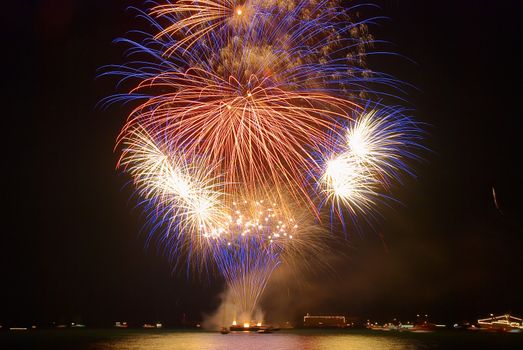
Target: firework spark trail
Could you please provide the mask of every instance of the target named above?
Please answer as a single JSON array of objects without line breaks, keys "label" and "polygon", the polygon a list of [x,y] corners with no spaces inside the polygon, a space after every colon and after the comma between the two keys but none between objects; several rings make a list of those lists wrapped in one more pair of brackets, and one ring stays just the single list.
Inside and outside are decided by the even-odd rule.
[{"label": "firework spark trail", "polygon": [[[237,239],[221,249],[219,253],[214,255],[218,267],[226,281],[228,289],[232,292],[237,309],[237,314],[252,315],[259,303],[259,299],[263,292],[272,273],[281,263],[279,254],[264,246],[264,243],[261,237],[249,236]],[[249,321],[249,319],[243,321]]]},{"label": "firework spark trail", "polygon": [[242,5],[238,4],[238,1],[232,0],[204,0],[200,1],[186,0],[180,0],[174,3],[159,5],[152,8],[149,15],[159,18],[166,18],[170,21],[168,26],[155,35],[156,40],[166,37],[170,37],[179,38],[163,53],[167,56],[171,56],[181,50],[185,53],[199,42],[204,41],[208,43],[214,41],[221,34],[234,34],[234,32],[224,33],[224,29],[230,29],[249,28],[249,23],[254,20],[252,15],[254,11],[251,0]]}]

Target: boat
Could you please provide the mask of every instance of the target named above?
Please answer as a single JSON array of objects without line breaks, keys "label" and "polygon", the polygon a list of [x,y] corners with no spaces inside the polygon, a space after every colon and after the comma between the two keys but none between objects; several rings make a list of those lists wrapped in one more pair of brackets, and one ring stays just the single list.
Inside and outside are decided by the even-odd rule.
[{"label": "boat", "polygon": [[492,313],[489,318],[479,319],[478,323],[480,330],[487,331],[517,333],[523,332],[523,319],[507,314],[499,316],[494,316]]},{"label": "boat", "polygon": [[256,332],[261,329],[260,328],[259,326],[243,325],[233,325],[230,327],[230,331],[234,331],[251,332]]},{"label": "boat", "polygon": [[219,332],[222,334],[229,334],[230,332],[230,330],[226,327],[222,327],[221,331]]},{"label": "boat", "polygon": [[229,328],[230,331],[237,332],[249,332],[268,333],[272,333],[272,332],[280,330],[280,328],[279,327],[275,327],[271,325],[265,325],[260,322],[256,323],[244,323],[243,325],[239,325],[234,323]]},{"label": "boat", "polygon": [[262,328],[262,323],[260,322],[256,323],[252,322],[246,322],[242,324],[239,324],[235,321],[233,321],[232,325],[229,327],[230,331],[254,332],[256,332]]}]

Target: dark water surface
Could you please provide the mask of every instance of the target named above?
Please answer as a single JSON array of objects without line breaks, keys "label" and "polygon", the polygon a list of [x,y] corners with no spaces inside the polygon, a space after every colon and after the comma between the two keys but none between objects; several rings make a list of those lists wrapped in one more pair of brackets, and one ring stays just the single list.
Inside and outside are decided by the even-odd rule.
[{"label": "dark water surface", "polygon": [[423,334],[349,330],[341,331],[297,330],[265,334],[233,333],[226,335],[202,331],[152,330],[84,330],[40,330],[25,332],[0,332],[0,350],[19,349],[52,349],[56,350],[69,349],[92,350],[234,350],[286,350],[293,349],[316,350],[339,350],[343,349],[358,350],[409,349],[523,349],[523,334],[504,334],[461,332],[440,332]]}]

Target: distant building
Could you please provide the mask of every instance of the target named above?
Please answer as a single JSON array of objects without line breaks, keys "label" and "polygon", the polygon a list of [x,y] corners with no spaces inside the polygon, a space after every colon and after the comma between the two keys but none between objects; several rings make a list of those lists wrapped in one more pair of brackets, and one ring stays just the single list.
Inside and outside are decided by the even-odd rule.
[{"label": "distant building", "polygon": [[320,316],[307,314],[304,318],[303,325],[304,323],[304,327],[313,328],[343,328],[347,327],[346,316]]}]

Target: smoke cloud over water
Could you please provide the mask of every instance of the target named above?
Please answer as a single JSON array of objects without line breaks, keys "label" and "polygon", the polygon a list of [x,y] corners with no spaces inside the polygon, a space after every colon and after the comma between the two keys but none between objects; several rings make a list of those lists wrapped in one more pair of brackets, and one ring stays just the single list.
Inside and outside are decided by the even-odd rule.
[{"label": "smoke cloud over water", "polygon": [[226,289],[220,296],[221,302],[215,312],[204,316],[202,325],[205,330],[219,330],[223,327],[230,327],[235,322],[239,325],[243,325],[244,323],[255,324],[264,322],[264,314],[261,308],[257,307],[252,314],[245,312],[241,312],[237,302],[234,297],[234,293],[230,289]]}]

